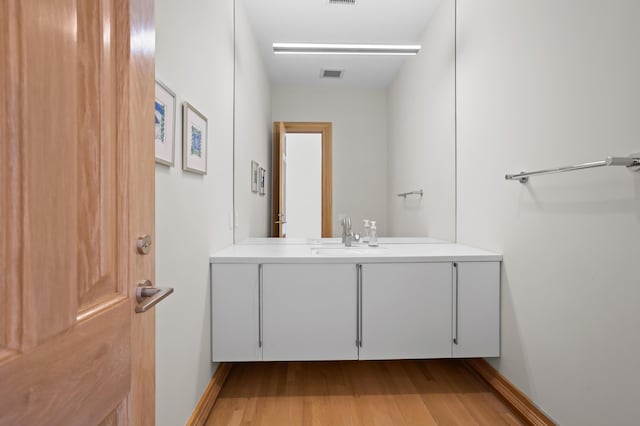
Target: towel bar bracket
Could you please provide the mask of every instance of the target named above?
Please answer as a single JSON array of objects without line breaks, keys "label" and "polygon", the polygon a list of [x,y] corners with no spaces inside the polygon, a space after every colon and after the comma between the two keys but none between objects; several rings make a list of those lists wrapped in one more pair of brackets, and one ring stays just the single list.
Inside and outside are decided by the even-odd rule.
[{"label": "towel bar bracket", "polygon": [[640,173],[640,152],[638,152],[631,154],[630,157],[636,159],[636,164],[632,165],[627,167],[629,171]]}]

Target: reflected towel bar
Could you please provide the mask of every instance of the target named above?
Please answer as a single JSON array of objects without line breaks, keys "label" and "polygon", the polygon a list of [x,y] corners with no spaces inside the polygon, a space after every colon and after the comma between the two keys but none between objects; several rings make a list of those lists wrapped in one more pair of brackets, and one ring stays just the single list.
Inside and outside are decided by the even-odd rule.
[{"label": "reflected towel bar", "polygon": [[594,168],[608,166],[623,166],[634,172],[640,172],[640,154],[633,154],[627,157],[608,157],[606,160],[581,164],[562,167],[531,172],[524,172],[517,174],[509,174],[505,175],[505,180],[518,180],[523,184],[528,182],[530,176],[534,176],[558,173],[584,169]]},{"label": "reflected towel bar", "polygon": [[419,195],[421,198],[423,195],[423,191],[421,188],[420,190],[416,190],[408,192],[402,193],[397,194],[398,197],[404,197],[404,199],[406,199],[408,195]]}]

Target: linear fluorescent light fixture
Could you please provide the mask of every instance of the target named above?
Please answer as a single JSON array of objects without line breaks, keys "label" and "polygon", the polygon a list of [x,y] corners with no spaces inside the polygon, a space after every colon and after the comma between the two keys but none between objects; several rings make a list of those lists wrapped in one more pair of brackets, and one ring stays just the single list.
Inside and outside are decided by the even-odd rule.
[{"label": "linear fluorescent light fixture", "polygon": [[317,43],[273,43],[273,50],[274,54],[296,54],[319,55],[416,55],[421,48],[421,45],[372,44],[325,44]]}]

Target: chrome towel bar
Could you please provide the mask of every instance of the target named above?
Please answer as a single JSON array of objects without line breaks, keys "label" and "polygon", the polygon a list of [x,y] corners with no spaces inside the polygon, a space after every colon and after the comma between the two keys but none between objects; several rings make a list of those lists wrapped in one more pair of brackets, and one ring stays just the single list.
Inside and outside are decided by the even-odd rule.
[{"label": "chrome towel bar", "polygon": [[423,191],[421,188],[420,190],[416,190],[408,192],[400,193],[396,195],[399,197],[404,197],[405,199],[410,195],[419,195],[421,198],[423,195]]},{"label": "chrome towel bar", "polygon": [[558,173],[584,169],[594,168],[608,166],[623,166],[634,172],[640,172],[640,154],[633,154],[627,157],[609,157],[605,160],[574,165],[550,169],[541,170],[532,172],[522,172],[518,174],[509,174],[505,175],[505,180],[518,180],[523,184],[528,182],[530,176],[534,176]]}]

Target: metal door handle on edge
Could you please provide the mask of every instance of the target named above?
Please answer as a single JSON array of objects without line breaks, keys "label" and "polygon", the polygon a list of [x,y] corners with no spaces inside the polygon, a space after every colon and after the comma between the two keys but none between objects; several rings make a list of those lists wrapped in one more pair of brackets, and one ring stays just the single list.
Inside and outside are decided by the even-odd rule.
[{"label": "metal door handle on edge", "polygon": [[136,298],[137,304],[135,310],[136,313],[144,313],[173,293],[174,289],[172,288],[157,288],[153,286],[150,280],[144,280],[139,283],[136,292]]}]

